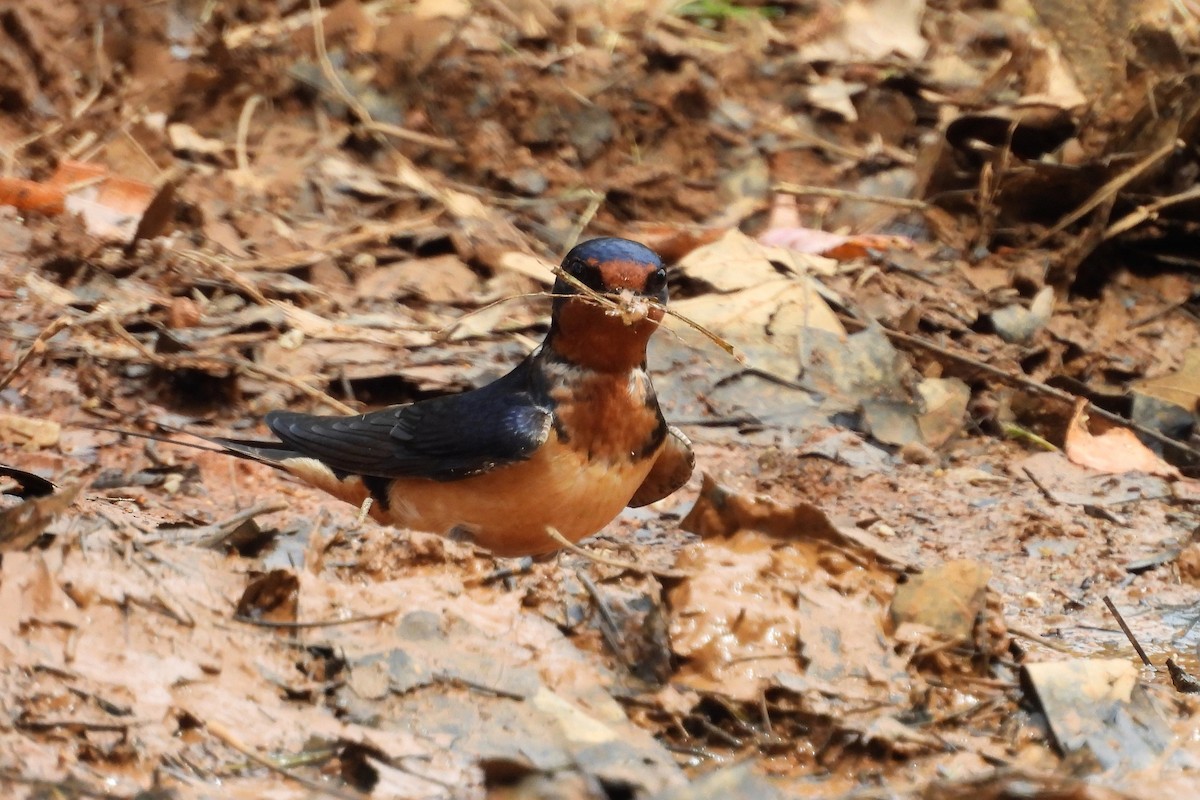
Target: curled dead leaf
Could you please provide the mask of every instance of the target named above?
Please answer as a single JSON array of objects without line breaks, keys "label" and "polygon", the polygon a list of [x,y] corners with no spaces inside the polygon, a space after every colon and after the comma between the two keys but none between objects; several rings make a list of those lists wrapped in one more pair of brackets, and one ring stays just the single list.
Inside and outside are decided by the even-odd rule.
[{"label": "curled dead leaf", "polygon": [[250,582],[243,593],[237,605],[236,612],[237,617],[247,620],[275,622],[295,622],[297,618],[299,595],[299,581],[295,574],[288,570],[278,569],[259,575]]},{"label": "curled dead leaf", "polygon": [[1069,460],[1076,464],[1109,474],[1119,474],[1135,471],[1168,478],[1180,478],[1179,470],[1164,461],[1141,442],[1132,431],[1126,428],[1113,427],[1096,436],[1088,430],[1087,401],[1081,398],[1076,403],[1065,438],[1064,450]]},{"label": "curled dead leaf", "polygon": [[0,414],[0,444],[22,448],[28,451],[34,451],[57,446],[62,426],[51,420],[39,419],[10,414]]},{"label": "curled dead leaf", "polygon": [[0,466],[0,475],[20,485],[20,490],[5,488],[4,493],[26,498],[24,502],[0,511],[0,552],[9,552],[29,548],[45,531],[47,526],[60,514],[73,504],[83,484],[68,485],[55,493],[53,484],[38,476],[9,467]]}]

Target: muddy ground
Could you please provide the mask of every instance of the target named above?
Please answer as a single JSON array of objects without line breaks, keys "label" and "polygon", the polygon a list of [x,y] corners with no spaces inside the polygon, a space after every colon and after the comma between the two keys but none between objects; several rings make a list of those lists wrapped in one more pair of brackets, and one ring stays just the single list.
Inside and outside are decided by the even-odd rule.
[{"label": "muddy ground", "polygon": [[[864,0],[763,3],[489,2],[0,2],[0,783],[8,797],[1136,798],[1192,796],[1200,784],[1196,688],[1200,567],[1200,346],[1198,10],[1193,4]],[[506,559],[434,535],[389,529],[268,467],[206,450],[197,435],[255,436],[274,407],[342,414],[466,390],[501,376],[545,333],[554,263],[576,242],[597,235],[622,235],[654,246],[671,266],[671,317],[648,355],[665,411],[695,442],[697,474],[678,494],[620,517],[580,549],[535,562]]]}]

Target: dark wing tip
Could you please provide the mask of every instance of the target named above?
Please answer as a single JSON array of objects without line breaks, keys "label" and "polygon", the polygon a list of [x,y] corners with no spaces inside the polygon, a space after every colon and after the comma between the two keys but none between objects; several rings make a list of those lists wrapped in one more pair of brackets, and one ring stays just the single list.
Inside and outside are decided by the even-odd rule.
[{"label": "dark wing tip", "polygon": [[282,461],[300,456],[301,454],[281,443],[264,441],[235,439],[222,437],[202,437],[218,445],[234,455],[276,467],[280,467]]}]

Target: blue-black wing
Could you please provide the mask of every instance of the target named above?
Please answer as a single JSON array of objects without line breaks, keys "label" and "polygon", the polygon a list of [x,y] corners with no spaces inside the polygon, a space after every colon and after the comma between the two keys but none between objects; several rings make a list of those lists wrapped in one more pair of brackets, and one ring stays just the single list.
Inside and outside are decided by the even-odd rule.
[{"label": "blue-black wing", "polygon": [[[321,416],[282,411],[270,412],[265,423],[294,456],[317,458],[337,473],[390,478],[416,476],[448,481],[486,472],[496,467],[528,459],[547,440],[552,422],[552,411],[542,392],[536,390],[531,358],[526,360],[509,374],[488,385],[472,391],[353,416]],[[278,459],[279,449],[270,454]]]}]

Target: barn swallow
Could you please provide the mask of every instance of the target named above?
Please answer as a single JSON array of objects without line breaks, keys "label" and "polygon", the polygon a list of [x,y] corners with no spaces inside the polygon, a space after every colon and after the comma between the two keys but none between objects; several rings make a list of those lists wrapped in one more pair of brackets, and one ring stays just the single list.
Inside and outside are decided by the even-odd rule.
[{"label": "barn swallow", "polygon": [[562,271],[598,294],[621,301],[624,311],[602,304],[561,276],[556,280],[550,328],[542,344],[505,376],[475,390],[351,416],[323,416],[285,411],[268,412],[264,420],[278,442],[214,439],[236,454],[276,466],[342,500],[358,505],[371,498],[369,513],[379,523],[466,538],[500,556],[539,555],[560,547],[545,531],[549,525],[573,543],[600,531],[625,507],[645,506],[678,490],[692,474],[694,458],[688,438],[665,422],[646,365],[646,344],[660,323],[667,298],[667,273],[659,256],[643,245],[622,238],[599,238],[579,244],[565,256]]}]

